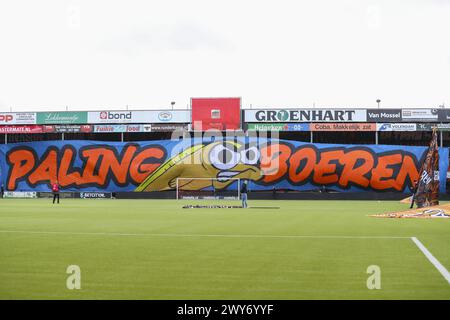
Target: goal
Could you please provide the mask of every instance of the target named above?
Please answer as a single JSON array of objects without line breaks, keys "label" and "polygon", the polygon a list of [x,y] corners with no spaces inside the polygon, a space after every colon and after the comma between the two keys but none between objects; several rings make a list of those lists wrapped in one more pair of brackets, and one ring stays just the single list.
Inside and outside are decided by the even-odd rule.
[{"label": "goal", "polygon": [[222,200],[240,200],[240,178],[177,178],[176,185],[176,199],[189,199]]}]

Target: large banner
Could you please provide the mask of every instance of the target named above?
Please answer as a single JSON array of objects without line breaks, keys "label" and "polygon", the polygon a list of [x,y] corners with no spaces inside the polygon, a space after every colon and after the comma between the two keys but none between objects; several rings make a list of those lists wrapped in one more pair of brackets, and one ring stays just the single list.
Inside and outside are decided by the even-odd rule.
[{"label": "large banner", "polygon": [[[214,187],[218,189],[234,188],[236,184],[227,178],[249,179],[251,190],[289,189],[303,191],[320,189],[325,186],[328,190],[357,192],[370,191],[384,192],[389,191],[408,193],[419,176],[420,165],[426,154],[427,148],[406,146],[313,144],[293,141],[247,137],[237,137],[226,140],[212,138],[205,140],[200,138],[123,143],[117,142],[83,141],[45,141],[30,143],[0,145],[0,180],[8,191],[49,191],[51,183],[57,179],[63,191],[116,192],[124,191],[147,192],[175,189],[177,178],[195,178],[206,177],[217,178]],[[440,191],[445,192],[446,170],[448,166],[448,148],[439,148]],[[209,180],[185,180],[189,185],[182,188],[197,190],[210,188],[213,182]]]}]

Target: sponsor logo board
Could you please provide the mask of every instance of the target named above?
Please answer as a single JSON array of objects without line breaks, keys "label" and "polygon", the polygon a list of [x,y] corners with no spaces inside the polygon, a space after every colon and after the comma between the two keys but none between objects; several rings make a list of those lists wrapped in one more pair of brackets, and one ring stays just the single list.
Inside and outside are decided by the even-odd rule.
[{"label": "sponsor logo board", "polygon": [[62,133],[90,133],[94,130],[93,129],[91,125],[55,125],[53,126],[52,126],[54,130],[53,132]]},{"label": "sponsor logo board", "polygon": [[370,122],[397,122],[402,121],[402,110],[400,109],[368,109],[367,112],[367,121]]},{"label": "sponsor logo board", "polygon": [[309,131],[310,129],[310,124],[304,123],[249,123],[248,126],[247,130],[254,131]]},{"label": "sponsor logo board", "polygon": [[180,124],[138,124],[134,125],[94,125],[93,128],[94,132],[99,133],[111,133],[132,132],[170,132],[178,130],[186,130],[188,126]]},{"label": "sponsor logo board", "polygon": [[4,197],[7,198],[37,198],[37,194],[36,192],[22,191],[5,191],[4,193]]},{"label": "sponsor logo board", "polygon": [[142,132],[142,126],[140,125],[127,125],[126,128],[126,132]]},{"label": "sponsor logo board", "polygon": [[438,121],[445,122],[449,122],[450,120],[450,110],[444,109],[438,109]]},{"label": "sponsor logo board", "polygon": [[127,125],[94,125],[94,127],[93,129],[95,133],[117,133],[126,132],[127,130]]},{"label": "sponsor logo board", "polygon": [[450,131],[450,123],[418,123],[417,126],[417,130],[420,131],[432,131],[434,127],[435,128],[440,131]]},{"label": "sponsor logo board", "polygon": [[87,123],[87,112],[37,112],[37,124],[83,124]]},{"label": "sponsor logo board", "polygon": [[377,131],[416,131],[417,129],[417,124],[413,123],[376,123]]},{"label": "sponsor logo board", "polygon": [[190,123],[190,114],[189,110],[164,111],[150,110],[143,111],[139,110],[140,111],[104,111],[88,112],[87,121],[89,123]]},{"label": "sponsor logo board", "polygon": [[248,126],[247,130],[254,131],[286,131],[287,129],[287,124],[285,123],[249,123]]},{"label": "sponsor logo board", "polygon": [[99,192],[80,192],[80,198],[83,199],[104,199],[111,198],[111,193]]},{"label": "sponsor logo board", "polygon": [[310,126],[310,130],[313,131],[376,131],[376,125],[373,123],[311,123]]},{"label": "sponsor logo board", "polygon": [[169,132],[187,130],[188,126],[187,125],[175,124],[148,124],[146,125],[142,125],[144,133],[145,132]]},{"label": "sponsor logo board", "polygon": [[438,109],[402,109],[402,120],[405,121],[415,120],[422,121],[437,121],[438,119]]},{"label": "sponsor logo board", "polygon": [[10,133],[8,134],[18,133],[29,134],[42,133],[44,132],[42,126],[34,125],[10,125],[8,126],[0,126],[0,133]]},{"label": "sponsor logo board", "polygon": [[36,113],[24,112],[22,113],[0,113],[0,125],[11,125],[30,124],[36,124]]},{"label": "sponsor logo board", "polygon": [[365,122],[367,119],[367,114],[365,109],[261,109],[257,110],[245,110],[245,121],[248,122]]}]

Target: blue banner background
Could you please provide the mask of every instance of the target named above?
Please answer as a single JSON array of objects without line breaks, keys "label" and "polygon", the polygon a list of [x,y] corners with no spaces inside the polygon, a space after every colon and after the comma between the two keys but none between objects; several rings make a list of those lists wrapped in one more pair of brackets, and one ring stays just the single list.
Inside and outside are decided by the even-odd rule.
[{"label": "blue banner background", "polygon": [[[75,141],[46,141],[14,144],[0,145],[0,180],[6,187],[7,183],[7,175],[10,168],[6,161],[6,154],[11,150],[18,147],[27,147],[33,149],[38,157],[42,157],[49,147],[53,146],[59,149],[67,145],[71,145],[77,150],[88,145],[103,145],[116,148],[119,154],[128,143],[116,142],[88,141]],[[407,151],[415,155],[420,160],[426,151],[427,147],[398,146],[390,145],[347,145],[325,144],[312,144],[319,149],[324,149],[340,147],[348,149],[349,148],[359,147],[369,149],[376,153],[384,153],[397,150]],[[144,141],[131,142],[141,147],[154,146],[158,146],[163,147],[167,153],[166,161],[171,154],[175,154],[189,147],[193,144],[196,144],[207,141],[205,139],[194,138],[178,141],[170,140]],[[270,185],[263,185],[250,181],[249,188],[253,190],[292,189],[301,191],[312,190],[316,190],[320,187],[309,182],[301,185],[292,185],[287,179]],[[105,188],[92,187],[84,188],[70,187],[61,191],[105,191],[109,192],[126,191],[133,191],[137,185],[129,183],[127,186],[118,186],[112,179]],[[439,148],[440,159],[439,163],[440,169],[440,192],[444,193],[446,189],[446,177],[449,160],[448,148]],[[49,191],[49,185],[45,184],[40,184],[34,187],[29,186],[25,181],[19,181],[16,191]],[[266,139],[249,138],[239,137],[234,140],[244,143],[255,143],[257,140],[260,143],[267,143]],[[308,143],[286,140],[271,140],[272,143],[277,141],[297,147],[312,145]],[[332,186],[331,189],[346,192],[350,192],[367,191],[367,190],[353,186],[345,190]],[[78,153],[72,166],[82,168],[83,162]],[[405,187],[404,193],[409,193],[409,189]],[[235,184],[229,187],[235,187]]]}]

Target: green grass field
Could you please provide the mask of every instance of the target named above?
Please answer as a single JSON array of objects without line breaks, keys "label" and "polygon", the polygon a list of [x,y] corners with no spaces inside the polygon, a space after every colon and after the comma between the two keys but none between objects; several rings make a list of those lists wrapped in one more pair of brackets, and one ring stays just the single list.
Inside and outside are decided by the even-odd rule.
[{"label": "green grass field", "polygon": [[[393,201],[250,201],[249,206],[279,206],[279,209],[181,209],[183,203],[172,200],[62,200],[61,205],[52,205],[49,199],[23,200],[0,200],[0,299],[450,299],[450,285],[413,242],[409,237],[417,237],[444,267],[450,270],[450,219],[387,219],[371,218],[366,215],[401,209],[408,205]],[[78,265],[81,269],[81,290],[66,289],[67,269],[68,265]],[[381,290],[367,289],[367,267],[374,264],[381,268]]]}]

